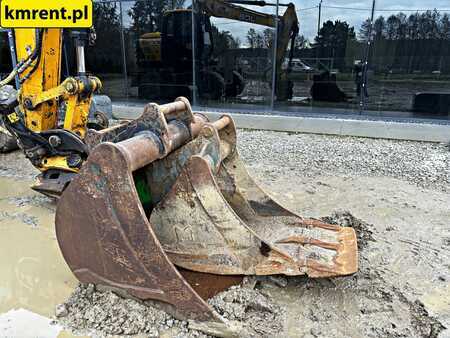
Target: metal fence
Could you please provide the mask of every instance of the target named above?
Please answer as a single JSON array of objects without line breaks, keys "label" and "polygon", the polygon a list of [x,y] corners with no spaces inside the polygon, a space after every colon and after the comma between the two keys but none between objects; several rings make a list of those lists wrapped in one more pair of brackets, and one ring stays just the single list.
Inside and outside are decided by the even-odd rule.
[{"label": "metal fence", "polygon": [[[338,7],[326,0],[293,1],[300,24],[300,32],[293,45],[285,51],[278,50],[283,28],[279,20],[271,27],[225,18],[209,17],[213,51],[208,50],[205,34],[197,34],[205,23],[199,19],[198,0],[125,0],[121,1],[97,0],[94,4],[94,23],[97,33],[97,44],[87,49],[87,67],[103,79],[105,92],[117,101],[169,101],[172,94],[184,93],[191,98],[195,106],[211,110],[237,110],[241,112],[290,115],[313,114],[354,114],[377,117],[425,118],[448,119],[450,107],[450,11],[444,0],[435,1],[432,8],[428,2],[422,1],[423,8],[409,8],[407,3],[390,4],[388,0],[364,0],[356,4],[349,0],[340,1]],[[161,46],[168,35],[157,35],[163,28],[163,17],[175,9],[183,9],[191,15],[190,57],[185,56],[181,47],[168,51]],[[239,5],[276,18],[284,14],[286,7],[274,0],[274,6],[259,7]],[[279,83],[285,78],[292,87],[290,95],[283,97],[277,93]],[[156,47],[163,49],[157,62],[150,58]],[[219,79],[223,84],[223,89],[213,87]],[[278,64],[276,60],[281,52],[287,53]],[[183,60],[190,62],[188,67]],[[147,50],[142,47],[146,42]]]}]

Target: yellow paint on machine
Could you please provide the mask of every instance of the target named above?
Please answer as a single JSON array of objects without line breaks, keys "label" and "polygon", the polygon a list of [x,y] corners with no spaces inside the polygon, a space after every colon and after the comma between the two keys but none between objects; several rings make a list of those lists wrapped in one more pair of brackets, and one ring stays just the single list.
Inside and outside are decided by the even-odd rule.
[{"label": "yellow paint on machine", "polygon": [[[27,81],[22,84],[20,95],[27,95],[27,97],[36,97],[41,93],[51,89],[59,85],[60,77],[60,66],[62,39],[62,34],[61,29],[51,29],[43,36],[42,49],[49,52],[43,53],[34,72],[29,75],[30,70],[26,70],[21,76],[21,78],[28,77]],[[57,115],[56,111],[57,101],[55,99],[41,104],[36,108],[32,110],[21,107],[21,111],[24,113],[27,127],[36,132],[56,128],[57,124]],[[25,60],[29,55],[29,49],[34,50],[36,43],[36,33],[35,29],[17,29],[14,31],[16,45],[17,57],[19,62]],[[5,0],[1,0],[2,6]]]},{"label": "yellow paint on machine", "polygon": [[43,1],[29,0],[0,0],[0,26],[4,28],[90,28],[93,23],[93,5],[92,0],[78,0],[74,1],[58,0],[47,0]]}]

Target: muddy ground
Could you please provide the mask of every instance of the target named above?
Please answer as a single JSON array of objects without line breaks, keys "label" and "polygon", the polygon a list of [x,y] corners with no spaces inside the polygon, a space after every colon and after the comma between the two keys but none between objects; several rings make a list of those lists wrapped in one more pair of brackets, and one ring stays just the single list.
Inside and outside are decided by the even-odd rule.
[{"label": "muddy ground", "polygon": [[[240,288],[233,289],[209,301],[224,317],[241,322],[245,330],[242,336],[264,337],[450,337],[450,293],[450,161],[449,150],[445,146],[412,142],[376,141],[366,139],[260,132],[240,132],[240,149],[251,173],[277,199],[291,209],[305,216],[324,218],[330,222],[354,227],[358,234],[360,254],[358,273],[350,277],[324,279],[292,278],[261,278]],[[94,335],[140,334],[144,336],[185,337],[203,335],[195,330],[190,330],[187,323],[177,321],[166,314],[131,300],[125,300],[111,293],[98,292],[91,286],[79,286],[65,304],[55,309],[55,321],[76,333],[87,333]],[[19,153],[0,155],[0,178],[6,176],[18,182],[30,180],[36,172]],[[46,198],[25,191],[0,207],[0,224],[12,216],[5,208],[9,205],[38,208],[50,216],[55,210]],[[22,227],[34,227],[25,217],[22,222]],[[53,287],[58,288],[58,281],[54,281]],[[342,157],[338,149],[348,155]]]}]

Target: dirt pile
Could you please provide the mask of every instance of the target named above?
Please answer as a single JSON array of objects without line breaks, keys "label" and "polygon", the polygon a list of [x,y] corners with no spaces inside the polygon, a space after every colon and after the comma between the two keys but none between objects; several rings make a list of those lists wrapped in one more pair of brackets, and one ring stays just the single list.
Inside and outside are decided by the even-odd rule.
[{"label": "dirt pile", "polygon": [[354,228],[357,235],[358,243],[358,249],[366,248],[369,242],[374,242],[373,233],[371,230],[371,225],[355,217],[348,211],[335,211],[331,216],[327,216],[322,218],[323,221],[328,223],[333,224],[339,225],[345,227],[350,227]]},{"label": "dirt pile", "polygon": [[244,327],[249,337],[274,337],[284,330],[283,324],[286,311],[279,306],[274,304],[274,302],[257,290],[246,287],[233,286],[229,289],[217,295],[208,301],[220,315],[227,319],[237,321],[244,323]]},{"label": "dirt pile", "polygon": [[76,333],[85,334],[93,333],[96,335],[131,335],[141,333],[151,336],[158,337],[158,330],[171,327],[178,324],[182,327],[182,323],[178,323],[165,312],[158,310],[131,299],[124,299],[112,292],[100,292],[91,284],[86,285],[80,284],[65,303],[58,306],[56,310],[56,315],[59,323]]},{"label": "dirt pile", "polygon": [[[172,337],[209,337],[199,331],[191,329],[188,322],[177,320],[165,312],[132,299],[125,299],[110,291],[98,291],[93,284],[86,285],[80,284],[65,303],[60,305],[56,309],[56,317],[59,324],[77,334],[87,334],[99,337],[113,335],[131,335],[142,334],[148,337],[158,337],[164,332]],[[283,330],[284,311],[265,296],[258,291],[248,287],[235,286],[217,295],[208,302],[226,319],[240,322],[243,329],[241,333],[242,337],[270,337]]]}]

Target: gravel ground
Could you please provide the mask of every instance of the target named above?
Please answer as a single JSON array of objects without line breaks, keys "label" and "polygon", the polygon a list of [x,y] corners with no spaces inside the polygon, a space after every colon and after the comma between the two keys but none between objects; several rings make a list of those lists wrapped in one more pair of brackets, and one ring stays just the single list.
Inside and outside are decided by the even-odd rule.
[{"label": "gravel ground", "polygon": [[[86,285],[80,284],[65,303],[58,305],[56,309],[56,322],[76,334],[89,335],[96,337],[105,337],[113,335],[124,335],[128,336],[139,334],[148,337],[158,337],[162,334],[167,334],[171,337],[182,338],[198,337],[202,338],[211,336],[191,328],[187,321],[177,320],[165,312],[136,300],[122,298],[111,291],[98,291],[93,284]],[[234,326],[239,325],[239,337],[246,338],[273,337],[284,330],[285,315],[284,310],[254,287],[256,282],[242,286],[234,286],[209,300],[209,304],[227,321],[232,321]]]},{"label": "gravel ground", "polygon": [[[208,301],[217,311],[229,320],[241,322],[246,329],[244,337],[383,337],[449,337],[450,317],[450,226],[450,150],[444,145],[428,143],[240,130],[238,146],[241,154],[253,176],[268,190],[287,207],[303,215],[317,217],[327,215],[326,221],[354,227],[358,235],[359,253],[359,271],[352,277],[317,279],[281,277],[257,279],[252,287],[232,288]],[[124,299],[110,292],[98,292],[91,286],[79,286],[67,302],[56,309],[57,321],[77,333],[85,332],[100,336],[141,334],[145,336],[182,337],[206,337],[202,333],[189,329],[187,322],[177,321],[165,313],[132,300]],[[19,180],[28,179],[37,173],[20,152],[0,156],[0,175]],[[45,208],[46,199],[19,197],[12,201],[15,205]],[[350,212],[333,212],[340,209]]]},{"label": "gravel ground", "polygon": [[[442,191],[450,191],[450,149],[447,145],[435,143],[349,137],[309,134],[299,134],[263,131],[238,130],[238,148],[242,157],[247,164],[256,170],[261,171],[273,179],[291,173],[310,178],[327,175],[349,176],[353,175],[379,177],[390,177],[404,180],[422,187],[438,189]],[[23,154],[19,151],[8,154],[0,154],[0,175],[7,177],[33,178],[39,172],[29,164],[24,164]]]},{"label": "gravel ground", "polygon": [[239,139],[238,147],[245,162],[254,168],[273,178],[280,177],[291,172],[309,178],[327,175],[352,176],[392,177],[414,183],[421,187],[434,188],[444,191],[449,191],[450,185],[450,151],[444,144],[418,142],[320,135],[312,134],[293,134],[274,132],[241,130],[238,135]]}]

